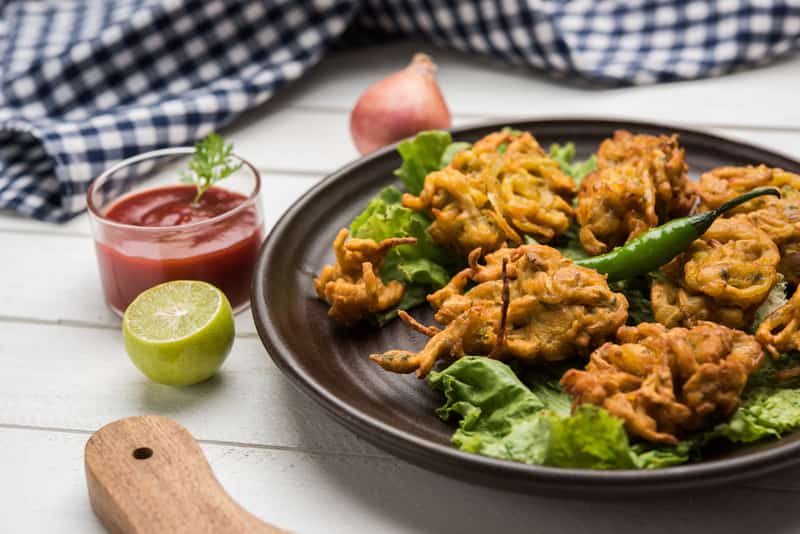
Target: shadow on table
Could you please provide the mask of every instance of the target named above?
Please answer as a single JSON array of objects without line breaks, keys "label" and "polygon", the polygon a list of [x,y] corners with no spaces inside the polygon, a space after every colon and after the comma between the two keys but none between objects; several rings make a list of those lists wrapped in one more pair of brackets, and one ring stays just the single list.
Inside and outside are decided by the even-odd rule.
[{"label": "shadow on table", "polygon": [[[475,533],[498,532],[509,533],[586,532],[619,534],[629,532],[640,534],[667,532],[694,532],[701,528],[704,534],[746,532],[788,533],[800,531],[800,519],[796,503],[800,489],[800,469],[793,469],[764,478],[731,486],[669,496],[646,497],[634,500],[577,498],[571,499],[516,494],[474,485],[423,470],[396,458],[388,457],[310,454],[306,462],[327,482],[385,522],[387,529],[431,534],[444,532]],[[286,402],[302,406],[311,402],[288,384],[284,382]],[[307,420],[296,422],[299,432],[314,432]],[[347,530],[347,517],[340,517],[344,524],[335,530]],[[302,442],[315,442],[319,439],[309,434]]]},{"label": "shadow on table", "polygon": [[184,413],[205,404],[212,404],[215,398],[223,394],[226,380],[224,373],[218,373],[210,379],[195,385],[184,387],[177,387],[162,385],[143,379],[140,384],[138,405],[144,413],[153,413],[168,416]]}]

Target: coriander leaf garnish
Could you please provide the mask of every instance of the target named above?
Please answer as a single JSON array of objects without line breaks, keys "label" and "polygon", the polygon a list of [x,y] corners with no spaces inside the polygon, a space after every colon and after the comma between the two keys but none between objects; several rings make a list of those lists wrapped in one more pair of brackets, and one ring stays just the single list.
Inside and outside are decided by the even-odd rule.
[{"label": "coriander leaf garnish", "polygon": [[213,132],[196,144],[193,157],[189,163],[189,170],[181,173],[183,183],[196,185],[197,193],[191,205],[196,206],[207,189],[219,181],[226,178],[235,172],[242,166],[242,162],[234,163],[231,156],[233,147],[232,143],[226,144],[222,137]]}]

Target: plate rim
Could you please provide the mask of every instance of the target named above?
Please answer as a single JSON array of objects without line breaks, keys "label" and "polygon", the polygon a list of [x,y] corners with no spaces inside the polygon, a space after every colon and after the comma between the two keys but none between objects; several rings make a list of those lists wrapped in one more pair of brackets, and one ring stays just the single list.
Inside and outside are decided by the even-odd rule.
[{"label": "plate rim", "polygon": [[[397,142],[348,163],[326,176],[303,194],[282,214],[269,233],[260,250],[251,286],[251,310],[258,334],[270,357],[291,383],[311,398],[338,421],[364,439],[384,450],[413,464],[470,482],[530,493],[540,493],[549,489],[572,495],[596,494],[597,489],[608,489],[615,495],[630,495],[643,491],[672,492],[682,489],[706,487],[769,473],[800,461],[800,441],[787,443],[741,456],[711,460],[650,470],[603,470],[564,468],[526,464],[464,452],[448,444],[441,444],[398,429],[356,409],[298,367],[291,349],[285,344],[273,323],[267,301],[264,297],[270,257],[276,253],[276,242],[290,228],[292,221],[321,190],[362,166],[396,152]],[[800,167],[800,161],[784,153],[703,130],[664,122],[643,121],[611,116],[555,116],[482,121],[449,130],[454,138],[478,130],[516,125],[535,132],[535,125],[583,124],[587,126],[611,126],[615,129],[640,129],[662,130],[693,135],[759,152],[772,158],[785,160],[791,166]]]}]

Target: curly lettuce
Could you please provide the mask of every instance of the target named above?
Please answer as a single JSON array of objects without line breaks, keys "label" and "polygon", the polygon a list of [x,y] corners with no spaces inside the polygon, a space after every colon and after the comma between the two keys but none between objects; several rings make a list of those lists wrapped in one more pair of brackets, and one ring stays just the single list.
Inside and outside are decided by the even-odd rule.
[{"label": "curly lettuce", "polygon": [[599,469],[652,469],[682,464],[701,455],[703,446],[711,441],[723,440],[736,444],[778,438],[800,427],[800,388],[769,386],[749,387],[744,394],[741,405],[729,420],[706,432],[687,437],[675,446],[658,445],[642,442],[631,444],[622,420],[599,407],[588,405],[579,406],[570,415],[570,400],[547,370],[525,373],[525,384],[508,365],[493,359],[469,356],[457,361],[444,370],[431,373],[427,380],[428,386],[445,394],[445,404],[436,411],[443,420],[459,419],[458,428],[452,436],[452,443],[461,450],[497,458],[539,465]]},{"label": "curly lettuce", "polygon": [[384,324],[396,315],[398,310],[405,310],[425,302],[428,293],[445,285],[450,279],[450,268],[455,265],[454,259],[449,252],[434,243],[427,231],[431,222],[426,215],[407,209],[400,204],[401,194],[397,188],[390,186],[380,191],[376,197],[371,200],[363,212],[352,221],[350,231],[352,237],[379,241],[394,237],[415,237],[418,243],[411,245],[402,245],[392,248],[385,257],[381,273],[381,277],[385,283],[395,279],[407,284],[403,299],[397,307],[389,311],[376,315],[376,319],[379,324]]},{"label": "curly lettuce", "polygon": [[562,146],[558,144],[551,144],[549,154],[551,158],[558,162],[562,171],[572,177],[578,187],[580,185],[584,177],[594,171],[597,167],[596,156],[593,154],[588,158],[584,160],[574,160],[576,154],[575,145],[571,142]]},{"label": "curly lettuce", "polygon": [[420,132],[413,138],[400,142],[397,149],[402,158],[402,166],[394,172],[402,181],[409,193],[416,195],[420,193],[424,185],[425,177],[431,172],[439,170],[449,164],[457,153],[468,148],[470,144],[461,142],[453,143],[452,137],[449,132],[438,130]]},{"label": "curly lettuce", "polygon": [[800,427],[800,389],[788,388],[752,388],[745,396],[742,403],[730,420],[717,426],[712,432],[710,437],[722,437],[732,442],[739,443],[745,443],[757,441],[768,438],[779,438],[786,433]]},{"label": "curly lettuce", "polygon": [[459,419],[459,426],[452,438],[453,444],[462,450],[503,459],[548,466],[602,469],[626,469],[659,467],[687,462],[689,458],[689,446],[655,448],[644,446],[631,446],[622,420],[595,406],[580,406],[570,415],[568,397],[550,380],[534,383],[530,389],[517,376],[509,366],[496,360],[482,357],[464,357],[440,372],[432,372],[426,380],[429,386],[444,393],[446,403],[436,411],[443,420]]}]

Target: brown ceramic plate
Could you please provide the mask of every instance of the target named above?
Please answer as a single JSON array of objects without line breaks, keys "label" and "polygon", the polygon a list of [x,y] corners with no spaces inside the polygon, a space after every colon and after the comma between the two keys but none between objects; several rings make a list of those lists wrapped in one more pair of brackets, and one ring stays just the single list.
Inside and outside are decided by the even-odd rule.
[{"label": "brown ceramic plate", "polygon": [[[311,278],[334,259],[330,244],[339,229],[348,225],[380,188],[398,182],[392,173],[401,163],[394,147],[388,147],[355,162],[327,177],[297,201],[276,224],[261,250],[252,291],[252,307],[259,335],[275,363],[292,381],[343,424],[372,443],[414,464],[470,481],[519,491],[562,495],[575,494],[616,495],[655,491],[673,491],[719,484],[770,472],[800,460],[800,433],[714,457],[698,463],[649,471],[597,471],[533,466],[464,453],[451,446],[450,437],[455,427],[438,419],[434,412],[443,399],[414,376],[387,373],[366,357],[393,348],[419,349],[426,339],[396,320],[380,330],[367,328],[347,329],[336,326],[327,316],[327,306],[315,297]],[[599,143],[619,129],[656,134],[678,132],[693,176],[717,166],[762,163],[800,173],[800,162],[763,149],[696,131],[660,124],[607,120],[568,120],[508,121],[454,130],[454,140],[473,141],[504,126],[531,131],[543,146],[573,141],[581,158],[595,151]],[[425,322],[433,322],[430,310],[419,308],[413,314]]]}]

